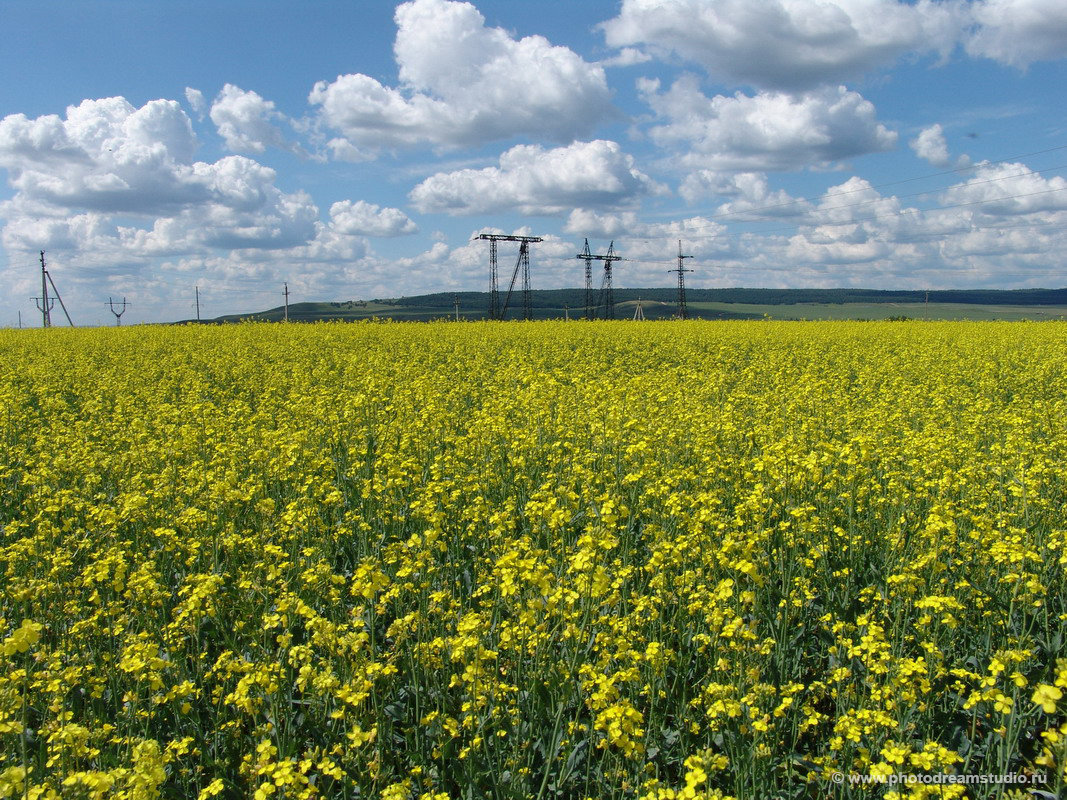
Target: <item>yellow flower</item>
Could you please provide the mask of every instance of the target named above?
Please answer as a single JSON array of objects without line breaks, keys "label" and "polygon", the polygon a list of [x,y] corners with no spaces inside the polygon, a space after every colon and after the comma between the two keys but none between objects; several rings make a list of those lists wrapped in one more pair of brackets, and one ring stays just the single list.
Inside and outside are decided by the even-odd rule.
[{"label": "yellow flower", "polygon": [[6,657],[18,652],[23,653],[28,651],[30,647],[38,642],[40,632],[44,626],[29,619],[23,619],[21,626],[3,641],[3,652]]},{"label": "yellow flower", "polygon": [[1033,694],[1032,700],[1036,705],[1041,706],[1045,713],[1050,714],[1056,712],[1056,704],[1062,697],[1062,691],[1056,687],[1046,684],[1040,684]]},{"label": "yellow flower", "polygon": [[225,785],[222,779],[216,778],[199,793],[197,800],[206,800],[223,792]]}]

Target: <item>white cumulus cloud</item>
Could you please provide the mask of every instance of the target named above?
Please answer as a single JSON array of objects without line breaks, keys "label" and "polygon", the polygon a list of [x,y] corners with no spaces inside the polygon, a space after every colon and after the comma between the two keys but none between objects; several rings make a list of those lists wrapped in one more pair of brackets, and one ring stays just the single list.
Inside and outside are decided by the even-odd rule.
[{"label": "white cumulus cloud", "polygon": [[539,35],[516,40],[503,29],[486,27],[484,18],[471,3],[442,0],[414,0],[399,5],[394,16],[398,27],[394,50],[402,85],[392,88],[365,74],[349,74],[315,84],[308,100],[319,109],[320,122],[339,134],[327,143],[335,157],[355,161],[372,158],[382,149],[424,145],[459,147],[527,135],[565,142],[585,134],[613,111],[604,70],[600,65],[588,63],[567,48],[555,46]]},{"label": "white cumulus cloud", "polygon": [[950,162],[947,144],[940,124],[936,124],[922,130],[918,136],[909,143],[912,148],[919,157],[938,167],[947,167]]},{"label": "white cumulus cloud", "polygon": [[637,48],[624,47],[616,54],[606,59],[601,60],[599,63],[606,67],[622,67],[633,66],[639,64],[646,63],[652,60],[652,56]]},{"label": "white cumulus cloud", "polygon": [[856,80],[875,69],[890,66],[904,56],[936,54],[944,63],[961,44],[968,54],[1019,67],[1067,56],[1067,6],[1060,0],[766,0],[623,0],[618,15],[600,25],[610,47],[638,47],[642,51],[701,65],[714,81],[792,92]]},{"label": "white cumulus cloud", "polygon": [[286,121],[285,116],[276,110],[273,101],[268,101],[253,91],[248,91],[227,83],[220,92],[210,109],[210,117],[229,150],[240,153],[264,153],[268,146],[299,153],[304,152],[299,146],[289,142],[275,122]]},{"label": "white cumulus cloud", "polygon": [[806,213],[811,207],[809,201],[791,197],[784,189],[772,190],[764,172],[721,173],[710,170],[700,170],[685,177],[679,192],[688,202],[693,203],[704,197],[730,197],[729,201],[720,206],[717,212],[717,216],[729,216],[736,220],[745,219],[764,219],[768,217],[791,217]]},{"label": "white cumulus cloud", "polygon": [[854,79],[868,71],[893,62],[904,53],[937,51],[946,56],[954,47],[964,18],[960,2],[901,2],[897,0],[623,0],[619,15],[602,25],[609,46],[640,46],[664,56],[674,56],[702,65],[713,78],[726,82],[770,89],[797,91]]},{"label": "white cumulus cloud", "polygon": [[[812,209],[778,255],[780,262],[814,267],[848,268],[856,265],[855,274],[882,285],[915,285],[916,279],[909,270],[921,267],[922,285],[957,284],[965,274],[967,284],[981,286],[1045,280],[1049,254],[1057,252],[1067,244],[1063,226],[1067,218],[1067,181],[1058,177],[1044,178],[1021,164],[979,164],[972,177],[940,193],[937,208],[906,207],[897,196],[883,196],[868,182],[856,177],[828,191],[816,208]],[[773,251],[761,240],[756,246],[768,256]]]},{"label": "white cumulus cloud", "polygon": [[641,79],[638,89],[663,123],[652,127],[650,134],[655,143],[680,150],[675,163],[695,169],[750,171],[792,170],[815,165],[824,165],[863,154],[891,150],[897,143],[897,135],[878,122],[873,104],[845,87],[827,87],[797,95],[780,92],[762,92],[753,96],[743,95],[706,97],[692,76],[684,76],[662,93],[658,81]]},{"label": "white cumulus cloud", "polygon": [[109,212],[152,213],[206,200],[209,190],[194,172],[190,163],[196,144],[189,119],[176,101],[154,100],[137,109],[121,97],[86,101],[68,108],[65,120],[54,114],[30,120],[20,113],[0,119],[0,165],[7,168],[12,186],[24,197],[58,206]]},{"label": "white cumulus cloud", "polygon": [[966,181],[943,192],[939,199],[946,205],[965,205],[973,208],[974,213],[987,217],[997,218],[1067,211],[1067,179],[1057,176],[1046,178],[1020,163],[978,164],[973,175]]},{"label": "white cumulus cloud", "polygon": [[966,51],[972,55],[985,57],[1017,67],[1025,67],[1036,61],[1057,59],[1067,56],[1067,5],[1060,0],[982,0],[971,4],[974,26],[965,42]]},{"label": "white cumulus cloud", "polygon": [[186,100],[190,107],[199,119],[203,119],[208,109],[207,103],[203,94],[200,90],[186,86],[184,92]]},{"label": "white cumulus cloud", "polygon": [[536,145],[521,145],[510,149],[500,157],[499,166],[477,170],[469,169],[433,175],[415,187],[409,195],[413,206],[423,212],[442,212],[455,215],[483,213],[505,209],[516,209],[527,214],[556,214],[578,207],[616,206],[630,202],[643,195],[661,193],[666,190],[636,168],[633,157],[625,153],[616,142],[596,140],[548,150]]},{"label": "white cumulus cloud", "polygon": [[[274,249],[293,246],[314,236],[318,209],[304,192],[284,193],[275,186],[275,171],[245,156],[229,156],[212,163],[192,160],[197,144],[188,117],[175,100],[153,100],[138,109],[122,97],[86,101],[67,109],[65,119],[53,114],[33,119],[13,114],[0,120],[0,166],[6,167],[15,195],[2,206],[4,245],[18,249],[71,248],[88,252],[99,246],[99,252],[120,250],[131,258],[145,258],[164,253],[196,252],[215,247]],[[116,222],[114,217],[148,220],[144,228]]]},{"label": "white cumulus cloud", "polygon": [[383,208],[362,200],[354,202],[345,200],[333,204],[330,209],[331,226],[338,232],[349,235],[384,237],[393,237],[416,233],[418,229],[414,222],[400,210],[395,208]]},{"label": "white cumulus cloud", "polygon": [[[636,213],[630,211],[601,213],[594,210],[581,208],[572,211],[563,229],[569,233],[586,237],[602,239],[613,239],[618,238],[655,240],[652,247],[662,247],[662,240],[691,239],[709,239],[726,230],[725,226],[708,218],[699,216],[665,222],[649,222],[640,219]],[[647,243],[641,243],[639,252],[648,255]]]},{"label": "white cumulus cloud", "polygon": [[941,124],[935,124],[922,130],[909,144],[918,156],[934,166],[942,168],[964,168],[970,165],[970,158],[964,154],[954,161],[950,156],[943,130]]}]

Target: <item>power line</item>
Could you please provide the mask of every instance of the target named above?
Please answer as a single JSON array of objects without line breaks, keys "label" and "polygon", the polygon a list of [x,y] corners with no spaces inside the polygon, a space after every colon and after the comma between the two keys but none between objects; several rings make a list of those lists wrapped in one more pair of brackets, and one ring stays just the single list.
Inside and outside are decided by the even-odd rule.
[{"label": "power line", "polygon": [[[693,231],[711,227],[708,225],[698,225],[686,231],[681,231],[687,240],[725,238],[738,238],[746,236],[764,236],[776,233],[788,233],[804,227],[838,227],[885,219],[898,218],[908,214],[932,214],[936,212],[1019,199],[1067,191],[1067,186],[1039,191],[937,206],[925,209],[911,208],[883,214],[877,214],[865,217],[858,217],[840,221],[816,221],[810,220],[774,229],[755,231],[719,231],[709,234],[700,234]],[[652,241],[652,237],[644,236],[624,236],[619,238],[630,240]],[[869,204],[865,202],[851,206],[842,206],[827,210],[839,210]],[[1020,227],[1029,227],[1025,224]],[[1030,223],[1036,225],[1043,223]]]},{"label": "power line", "polygon": [[[908,194],[896,195],[889,197],[880,197],[855,203],[823,207],[816,209],[820,213],[846,209],[851,209],[882,202],[891,199],[899,200],[926,195],[931,192],[925,191]],[[1039,175],[1044,173],[1067,168],[1067,164],[1063,164],[1041,170],[1031,170],[1027,172],[968,182],[965,186],[970,187],[1032,175]],[[839,196],[868,190],[864,188],[826,195],[825,200]],[[760,209],[748,209],[735,212],[726,212],[721,216],[727,216],[731,214],[752,214]],[[1061,189],[1053,189],[1047,191],[1058,191]],[[755,220],[759,221],[770,221],[768,220]],[[949,208],[954,206],[944,206]]]},{"label": "power line", "polygon": [[[906,213],[930,213],[936,211],[1015,199],[1063,191],[1065,187],[955,204],[942,205],[926,209],[904,209],[898,212],[836,222],[829,221],[816,223],[810,221],[798,222],[782,228],[740,232],[717,231],[711,234],[700,234],[695,232],[713,227],[714,220],[742,214],[748,215],[796,204],[832,198],[914,181],[922,178],[911,178],[889,183],[824,194],[813,198],[802,198],[787,202],[715,214],[701,218],[707,221],[680,232],[689,239],[706,238],[717,238],[721,236],[739,236],[749,234],[762,235],[794,230],[805,225],[836,226],[897,216]],[[1031,170],[970,182],[962,186],[975,186],[1051,172],[1067,168],[1065,164],[1038,170]],[[882,197],[866,201],[812,210],[816,212],[826,212],[856,208],[892,199],[892,197]],[[650,241],[652,237],[636,235],[622,235],[621,239]],[[925,195],[930,192],[919,192],[894,197],[900,199]],[[1045,153],[1067,148],[1065,145],[1036,152],[1035,154]],[[969,167],[935,174],[940,175],[969,170]],[[1007,163],[1013,159],[1004,159],[987,164]],[[766,220],[752,220],[758,222],[772,222]]]},{"label": "power line", "polygon": [[[938,206],[930,209],[902,209],[896,212],[852,219],[838,222],[829,221],[808,224],[817,227],[835,227],[854,224],[858,222],[873,221],[903,216],[907,214],[926,214],[935,212],[1018,199],[1067,191],[1067,186],[1059,188],[986,199]],[[777,229],[781,231],[793,230],[801,225],[799,224],[788,228]],[[774,232],[776,231],[763,231],[762,233]]]},{"label": "power line", "polygon": [[[908,243],[919,242],[953,236],[962,236],[982,232],[995,233],[1022,229],[1039,230],[1045,228],[1059,228],[1065,225],[1064,221],[1056,220],[1041,222],[1022,222],[1011,224],[1003,224],[977,229],[973,225],[966,229],[937,231],[894,237],[891,241],[895,243]],[[625,258],[624,261],[649,265],[672,264],[674,260],[647,258]],[[733,238],[756,234],[725,232],[716,236],[690,238]]]},{"label": "power line", "polygon": [[[972,180],[940,189],[879,198],[812,209],[806,219],[780,227],[746,231],[724,230],[704,234],[697,232],[713,227],[715,220],[741,216],[757,216],[761,213],[800,204],[842,198],[859,193],[950,175],[956,175],[1066,149],[1066,144],[1011,157],[878,184],[868,184],[858,188],[830,191],[812,198],[802,198],[750,208],[719,212],[703,219],[702,223],[682,231],[683,236],[692,239],[763,237],[815,228],[833,228],[858,225],[879,220],[902,218],[906,215],[926,216],[928,222],[937,224],[939,213],[955,209],[977,207],[1054,194],[1067,190],[1067,186],[932,206],[927,208],[907,208],[838,220],[814,219],[810,216],[855,209],[889,200],[899,200],[928,194],[932,192],[994,184],[998,182],[1048,174],[1066,168],[1064,164],[1038,169],[1026,168],[1003,175]],[[542,237],[501,236],[483,234],[475,238],[490,240],[493,265],[497,240],[519,241],[520,250],[506,298],[501,306],[496,285],[496,270],[493,268],[491,318],[504,318],[520,272],[522,273],[524,318],[531,317],[529,261],[528,242],[542,241]],[[992,234],[1022,228],[1040,230],[1064,224],[1056,220],[1002,224],[994,223],[983,229],[976,228],[972,222],[970,229],[959,229],[894,236],[893,231],[867,231],[868,238],[901,244],[945,237],[964,236],[980,231]],[[671,262],[648,259],[624,258],[614,253],[612,241],[607,257],[590,254],[587,239],[585,252],[577,257],[586,257],[586,295],[587,316],[592,315],[591,259],[604,260],[604,276],[598,308],[603,308],[607,317],[613,316],[614,306],[611,261],[652,264]],[[73,323],[45,263],[44,251],[41,251],[42,292],[40,297],[34,298],[41,313],[44,327],[51,327],[51,311],[59,301],[69,324]],[[228,281],[209,284],[207,291],[251,297],[274,295],[273,291],[232,283],[246,281],[261,285],[264,279],[256,276],[229,276]],[[144,279],[145,283],[187,288],[187,284],[154,276]],[[1064,210],[1054,208],[1019,209],[1019,215],[1032,215],[1042,212],[1056,213]],[[621,240],[650,239],[668,232],[664,231],[648,236],[622,235]],[[289,289],[286,282],[284,286],[286,319],[288,310]],[[82,274],[95,272],[94,267],[75,267]],[[1028,270],[1008,274],[1035,275],[1042,273]],[[199,318],[199,285],[195,285],[198,320]],[[940,267],[929,271],[956,271],[950,267]],[[768,218],[754,222],[774,222]],[[679,271],[679,281],[683,280],[683,273]],[[964,220],[967,215],[955,215]],[[757,271],[771,268],[757,267]]]},{"label": "power line", "polygon": [[[206,288],[211,291],[238,294],[261,295],[275,295],[275,291],[266,289],[258,289],[226,282],[212,282],[208,278],[209,282]],[[146,276],[142,274],[141,278],[145,283],[166,285],[187,288],[188,281],[176,281],[153,274]],[[105,278],[118,277],[105,267],[98,267],[73,265],[69,268],[84,274],[93,273]],[[247,277],[231,276],[226,281],[245,280],[261,285],[271,278],[252,276]]]},{"label": "power line", "polygon": [[[717,213],[709,216],[708,219],[713,219],[786,207],[803,203],[812,203],[831,198],[871,190],[880,190],[888,187],[955,174],[970,172],[981,166],[993,166],[1009,163],[1021,159],[1067,149],[1067,144],[1046,149],[1000,159],[918,176],[837,192],[828,192],[815,196],[798,198],[780,203],[770,204],[750,209]],[[1063,168],[1059,166],[1012,176],[1005,176],[990,180],[1001,180],[1028,174],[1035,174]],[[926,192],[914,193],[925,194]]]},{"label": "power line", "polygon": [[[704,218],[710,220],[731,216],[756,214],[762,211],[772,210],[802,203],[812,203],[822,200],[872,190],[950,175],[970,172],[980,166],[993,166],[1035,156],[1067,149],[1067,144],[1035,151],[951,169],[848,190],[828,192],[818,195],[794,199],[781,203],[768,204],[747,209],[717,213]],[[1021,177],[1031,174],[1038,175],[1067,167],[1067,165],[1058,165],[1038,170],[1030,170],[1023,172],[970,182],[966,185],[973,186]],[[246,287],[222,283],[218,283],[212,286],[212,290],[238,293],[273,294],[266,290],[252,290]],[[858,202],[819,210],[824,211],[846,209],[874,203],[886,198]],[[262,282],[263,278],[252,276],[245,277],[231,276],[229,280],[242,280]],[[152,276],[151,281],[171,285],[187,285]],[[899,199],[923,195],[935,190],[895,196]],[[73,265],[71,269],[83,271],[93,271],[98,268]],[[646,240],[651,237],[622,235],[621,239],[641,239]],[[1013,195],[1001,199],[1012,199],[1029,195]],[[951,205],[940,208],[952,208],[957,206]],[[673,261],[666,261],[662,263],[673,263]],[[706,226],[695,226],[699,229]],[[848,222],[836,224],[852,224]]]}]

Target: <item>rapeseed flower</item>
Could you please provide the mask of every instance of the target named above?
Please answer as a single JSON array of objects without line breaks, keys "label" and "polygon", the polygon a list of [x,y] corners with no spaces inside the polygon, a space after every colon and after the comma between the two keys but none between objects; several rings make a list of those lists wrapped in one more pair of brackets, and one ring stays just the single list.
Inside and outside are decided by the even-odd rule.
[{"label": "rapeseed flower", "polygon": [[685,324],[339,325],[0,332],[0,796],[371,797],[442,800],[470,791],[525,796],[704,798],[775,796],[840,773],[1058,771],[1067,763],[1062,712],[1067,660],[1054,657],[1067,617],[1064,462],[1067,458],[1067,343],[1058,324],[706,323]]}]

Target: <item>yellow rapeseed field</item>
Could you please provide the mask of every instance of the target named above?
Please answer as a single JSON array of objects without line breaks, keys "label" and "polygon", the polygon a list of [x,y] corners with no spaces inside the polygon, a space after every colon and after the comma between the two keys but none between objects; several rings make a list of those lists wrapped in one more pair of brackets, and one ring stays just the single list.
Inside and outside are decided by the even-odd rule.
[{"label": "yellow rapeseed field", "polygon": [[[1042,779],[1048,797],[1063,791],[1067,761],[1067,513],[1067,327],[1056,323],[540,323],[345,324],[0,331],[0,798],[384,798],[388,800],[465,800],[469,798],[791,798],[1023,796],[1017,786],[909,783],[898,776],[987,774]],[[894,778],[887,784],[853,785],[855,775]]]}]

